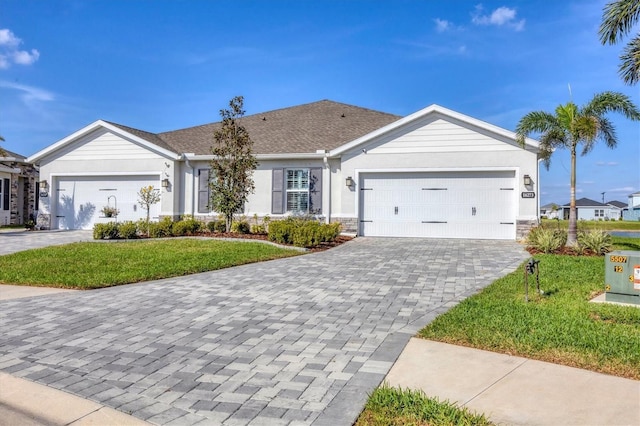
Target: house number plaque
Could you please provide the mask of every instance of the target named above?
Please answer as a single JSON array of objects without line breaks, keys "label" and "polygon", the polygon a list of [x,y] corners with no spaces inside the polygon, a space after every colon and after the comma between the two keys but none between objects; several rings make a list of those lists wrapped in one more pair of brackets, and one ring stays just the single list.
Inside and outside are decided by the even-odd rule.
[{"label": "house number plaque", "polygon": [[522,198],[535,198],[535,192],[522,192],[521,195]]}]

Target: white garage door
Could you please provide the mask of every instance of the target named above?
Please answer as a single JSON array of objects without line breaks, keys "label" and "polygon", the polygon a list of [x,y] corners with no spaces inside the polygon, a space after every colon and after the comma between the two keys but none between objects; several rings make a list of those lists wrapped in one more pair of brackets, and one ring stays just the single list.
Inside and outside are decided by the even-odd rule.
[{"label": "white garage door", "polygon": [[[92,176],[82,177],[74,176],[72,177],[58,177],[54,195],[56,203],[54,213],[58,229],[92,229],[94,224],[98,222],[106,222],[114,219],[105,218],[101,210],[106,206],[117,207],[119,211],[117,218],[118,222],[131,220],[135,221],[146,217],[146,211],[137,204],[138,193],[143,186],[152,185],[156,188],[160,188],[158,176],[118,176],[100,177]],[[157,218],[159,214],[159,204],[151,206],[150,218]]]},{"label": "white garage door", "polygon": [[516,232],[515,222],[516,210],[515,171],[510,171],[468,172],[392,173],[363,174],[361,177],[360,194],[360,234],[367,236],[386,236],[454,238],[501,239],[515,239]]}]

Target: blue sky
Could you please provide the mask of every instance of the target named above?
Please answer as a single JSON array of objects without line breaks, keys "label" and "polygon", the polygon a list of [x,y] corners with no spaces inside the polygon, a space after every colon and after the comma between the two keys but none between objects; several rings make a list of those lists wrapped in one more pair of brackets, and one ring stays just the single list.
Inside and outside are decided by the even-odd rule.
[{"label": "blue sky", "polygon": [[[553,111],[557,105],[572,99],[582,105],[596,93],[607,90],[622,91],[640,106],[640,86],[626,87],[617,76],[618,56],[624,45],[602,46],[596,36],[605,0],[555,1],[401,1],[306,1],[302,0],[240,1],[62,1],[0,0],[0,133],[5,139],[4,148],[28,156],[100,118],[153,132],[172,130],[220,120],[218,112],[233,96],[244,95],[247,114],[328,99],[405,116],[434,103],[514,131],[520,117],[532,110]],[[601,199],[627,201],[627,195],[640,189],[640,124],[611,114],[619,137],[619,147],[612,151],[601,145],[578,161],[578,198]],[[569,198],[569,157],[566,151],[555,152],[549,172],[542,168],[540,202],[565,203]]]}]

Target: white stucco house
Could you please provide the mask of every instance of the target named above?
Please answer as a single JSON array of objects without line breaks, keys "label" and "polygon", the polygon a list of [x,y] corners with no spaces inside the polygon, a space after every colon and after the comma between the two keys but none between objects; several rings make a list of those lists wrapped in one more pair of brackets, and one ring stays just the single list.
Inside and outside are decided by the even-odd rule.
[{"label": "white stucco house", "polygon": [[[245,206],[245,215],[277,219],[293,213],[312,213],[329,222],[341,221],[344,231],[370,236],[443,237],[452,238],[516,239],[538,221],[538,142],[528,139],[524,148],[519,146],[513,132],[434,104],[408,116],[403,117],[327,100],[316,102],[242,117],[241,121],[251,136],[259,166],[254,173],[255,189]],[[207,183],[215,123],[162,133],[151,133],[99,119],[28,158],[40,167],[41,184],[47,191],[41,191],[40,224],[56,229],[91,228],[94,223],[111,219],[101,217],[100,210],[107,205],[118,207],[118,221],[142,219],[146,214],[137,204],[137,193],[143,185],[153,185],[161,191],[161,202],[153,207],[151,217],[192,215],[205,221],[218,216],[208,208],[209,188]]]},{"label": "white stucco house", "polygon": [[631,194],[628,196],[628,200],[627,207],[623,212],[623,220],[635,221],[640,220],[640,191]]},{"label": "white stucco house", "polygon": [[[603,203],[586,198],[576,199],[577,219],[580,220],[618,220],[622,213],[622,208],[618,206],[619,202],[615,202]],[[561,207],[562,211],[562,218],[568,219],[570,207],[569,203],[567,203]]]}]

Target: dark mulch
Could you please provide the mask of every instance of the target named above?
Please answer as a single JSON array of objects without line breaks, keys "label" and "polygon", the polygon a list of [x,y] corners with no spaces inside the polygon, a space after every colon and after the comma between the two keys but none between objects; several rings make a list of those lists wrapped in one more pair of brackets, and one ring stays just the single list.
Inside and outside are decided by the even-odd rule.
[{"label": "dark mulch", "polygon": [[[228,233],[203,233],[199,235],[202,236],[218,238],[224,238],[247,239],[257,240],[268,241],[268,234],[248,234],[234,233],[230,232]],[[353,239],[353,237],[341,235],[339,235],[335,241],[331,242],[322,243],[318,246],[309,249],[309,251],[314,252],[324,251],[342,244]]]},{"label": "dark mulch", "polygon": [[[602,255],[587,249],[583,252],[577,252],[574,248],[568,247],[563,247],[546,254],[552,254],[571,256],[589,256],[596,257]],[[545,253],[541,251],[531,247],[527,247],[526,249],[529,253],[533,255],[540,254],[545,254]]]}]

